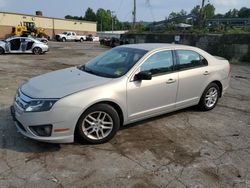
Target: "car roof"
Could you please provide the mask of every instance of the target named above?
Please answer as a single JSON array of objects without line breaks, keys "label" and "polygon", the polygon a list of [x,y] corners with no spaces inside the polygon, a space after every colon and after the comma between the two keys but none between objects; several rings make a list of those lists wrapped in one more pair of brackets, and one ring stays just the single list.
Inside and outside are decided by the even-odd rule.
[{"label": "car roof", "polygon": [[190,46],[177,44],[163,43],[141,43],[139,44],[131,44],[120,46],[123,47],[132,48],[146,50],[146,51],[150,51],[160,49],[167,49],[182,48],[184,47],[186,49],[190,49],[195,48]]}]

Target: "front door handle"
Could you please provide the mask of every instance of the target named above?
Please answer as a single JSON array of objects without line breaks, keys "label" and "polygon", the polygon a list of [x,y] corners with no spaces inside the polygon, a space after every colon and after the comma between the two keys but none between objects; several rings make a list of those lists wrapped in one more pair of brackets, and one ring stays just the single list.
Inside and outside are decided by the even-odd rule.
[{"label": "front door handle", "polygon": [[166,84],[170,84],[176,82],[176,80],[171,78],[166,82]]},{"label": "front door handle", "polygon": [[209,75],[210,74],[209,71],[206,71],[202,74],[205,75]]}]

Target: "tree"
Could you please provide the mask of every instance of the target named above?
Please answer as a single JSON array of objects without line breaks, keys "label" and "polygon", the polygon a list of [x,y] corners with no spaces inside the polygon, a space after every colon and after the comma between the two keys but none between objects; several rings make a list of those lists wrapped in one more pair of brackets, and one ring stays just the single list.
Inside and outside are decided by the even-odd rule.
[{"label": "tree", "polygon": [[231,10],[231,8],[229,11],[225,13],[224,17],[227,18],[232,18],[240,16],[239,15],[239,11],[236,9]]},{"label": "tree", "polygon": [[198,17],[199,16],[200,10],[201,9],[200,5],[195,6],[193,9],[192,9],[190,13]]},{"label": "tree", "polygon": [[94,9],[88,8],[85,13],[84,20],[89,21],[94,21],[98,20],[96,19],[96,15],[94,11],[92,10]]},{"label": "tree", "polygon": [[169,20],[180,17],[188,15],[187,14],[187,12],[186,11],[182,9],[180,12],[171,12],[168,17]]},{"label": "tree", "polygon": [[110,27],[112,27],[111,23],[112,25],[112,18],[111,11],[109,10],[105,10],[101,8],[99,10],[98,8],[96,15],[98,26],[98,30],[101,31],[109,30],[113,29]]},{"label": "tree", "polygon": [[239,17],[242,18],[250,17],[250,8],[249,8],[244,7],[240,9],[238,13]]},{"label": "tree", "polygon": [[208,19],[213,17],[215,14],[215,7],[211,4],[207,4],[204,8],[204,12],[206,20],[208,17]]}]

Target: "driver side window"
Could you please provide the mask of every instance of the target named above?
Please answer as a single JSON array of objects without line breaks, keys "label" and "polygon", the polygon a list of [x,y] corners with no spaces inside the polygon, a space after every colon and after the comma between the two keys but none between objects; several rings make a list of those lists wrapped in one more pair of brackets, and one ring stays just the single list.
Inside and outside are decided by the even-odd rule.
[{"label": "driver side window", "polygon": [[154,76],[155,75],[167,73],[173,71],[173,61],[172,52],[169,50],[165,51],[162,51],[155,54],[151,56],[141,65],[140,70],[142,72],[152,72],[150,73]]}]

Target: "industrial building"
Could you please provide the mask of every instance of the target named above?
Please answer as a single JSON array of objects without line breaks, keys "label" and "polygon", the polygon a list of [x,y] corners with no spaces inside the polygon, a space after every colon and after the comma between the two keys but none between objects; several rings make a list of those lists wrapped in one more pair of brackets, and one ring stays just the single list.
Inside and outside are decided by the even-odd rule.
[{"label": "industrial building", "polygon": [[0,12],[0,38],[5,38],[10,36],[12,32],[13,27],[15,27],[19,25],[24,25],[28,23],[34,23],[36,27],[40,27],[45,29],[46,34],[51,38],[52,38],[57,34],[61,33],[65,31],[73,31],[80,35],[91,34],[95,36],[96,35],[97,27],[97,23],[95,22],[84,21],[78,20],[72,20],[56,18],[48,17],[43,16],[41,11],[37,11],[35,15],[31,15],[15,13],[5,12]]}]

